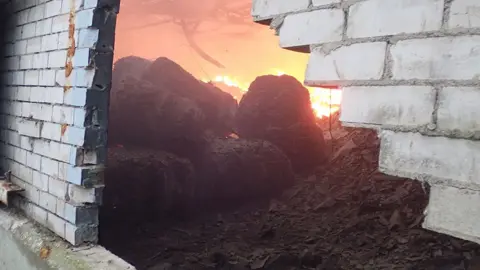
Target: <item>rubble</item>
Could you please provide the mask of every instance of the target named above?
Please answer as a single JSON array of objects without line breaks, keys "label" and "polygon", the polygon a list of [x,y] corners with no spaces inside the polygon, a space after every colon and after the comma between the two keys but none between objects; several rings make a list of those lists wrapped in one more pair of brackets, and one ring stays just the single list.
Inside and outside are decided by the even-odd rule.
[{"label": "rubble", "polygon": [[195,159],[194,153],[202,151],[211,138],[216,137],[226,136],[232,132],[233,118],[237,105],[232,96],[211,85],[199,81],[172,61],[165,58],[158,58],[144,73],[141,80],[130,78],[117,88],[113,89],[111,93],[109,115],[109,141],[112,146],[117,144],[157,149],[167,151],[186,158]]},{"label": "rubble", "polygon": [[284,189],[292,184],[295,178],[289,160],[281,150],[269,142],[258,140],[249,140],[241,139],[226,138],[213,140],[202,155],[202,161],[199,165],[199,182],[202,183],[200,203],[213,202],[213,204],[223,204],[233,201],[250,201],[259,198],[266,198],[279,193]]},{"label": "rubble", "polygon": [[[161,224],[145,224],[135,229],[132,235],[113,247],[112,251],[126,259],[140,269],[213,269],[265,269],[269,270],[298,269],[450,269],[477,269],[480,253],[480,247],[472,243],[422,229],[423,211],[428,199],[428,190],[424,190],[419,182],[387,176],[377,172],[379,144],[376,132],[371,130],[336,128],[331,134],[345,134],[335,138],[332,155],[337,156],[308,177],[300,179],[279,198],[269,198],[266,203],[261,202],[243,207],[233,211],[219,212],[200,217],[196,216],[186,220],[163,220]],[[103,244],[110,248],[108,241]]]},{"label": "rubble", "polygon": [[243,138],[255,138],[270,141],[282,149],[290,159],[296,172],[304,173],[310,172],[326,160],[327,154],[322,130],[316,124],[316,118],[312,109],[308,90],[293,77],[285,75],[279,76],[268,75],[259,77],[251,84],[249,90],[244,96],[240,103],[236,116],[236,130],[238,135]]},{"label": "rubble", "polygon": [[123,83],[132,79],[140,79],[144,72],[151,64],[150,60],[135,56],[129,56],[120,59],[115,62],[112,74],[112,83],[113,89],[121,88]]}]

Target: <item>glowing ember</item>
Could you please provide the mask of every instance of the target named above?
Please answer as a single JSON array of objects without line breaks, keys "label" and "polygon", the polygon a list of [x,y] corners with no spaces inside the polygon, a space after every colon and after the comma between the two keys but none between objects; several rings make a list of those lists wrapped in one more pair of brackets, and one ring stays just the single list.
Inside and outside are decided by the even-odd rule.
[{"label": "glowing ember", "polygon": [[[341,101],[341,90],[312,87],[307,87],[310,93],[310,97],[313,109],[317,117],[321,118],[323,117],[327,117],[331,114],[339,110]],[[242,83],[236,79],[232,77],[224,75],[219,75],[212,80],[206,79],[202,79],[203,82],[211,82],[223,84],[230,87],[235,87],[239,89],[244,93],[248,91],[248,84]],[[271,72],[277,76],[281,76],[287,74],[280,70],[274,70]],[[239,97],[234,96],[238,101]]]}]

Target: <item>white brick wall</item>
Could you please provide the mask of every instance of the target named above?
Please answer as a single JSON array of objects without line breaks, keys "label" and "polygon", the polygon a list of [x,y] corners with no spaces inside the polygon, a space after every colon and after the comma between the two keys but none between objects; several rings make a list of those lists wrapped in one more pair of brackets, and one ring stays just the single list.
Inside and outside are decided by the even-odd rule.
[{"label": "white brick wall", "polygon": [[[104,161],[106,142],[96,141],[86,141],[86,131],[94,128],[106,132],[106,123],[100,122],[100,127],[93,125],[88,115],[105,113],[108,102],[108,91],[102,99],[89,99],[89,91],[98,91],[108,89],[109,85],[102,85],[97,90],[96,71],[92,59],[96,45],[104,37],[109,41],[114,33],[114,24],[115,16],[110,12],[107,17],[100,6],[95,19],[94,15],[99,0],[80,1],[62,0],[44,0],[38,1],[10,1],[0,8],[5,14],[0,20],[9,26],[3,43],[6,49],[2,69],[0,129],[1,164],[2,170],[11,170],[14,182],[26,190],[18,197],[14,198],[15,204],[20,207],[31,217],[73,244],[96,241],[98,221],[97,213],[103,187],[101,173]],[[87,149],[96,149],[88,151],[100,154],[89,161],[98,161],[95,165],[85,165],[83,155]],[[108,49],[100,48],[104,56],[113,56],[113,44],[109,44]],[[74,53],[69,57],[66,52],[70,49]],[[112,68],[104,65],[105,69]]]},{"label": "white brick wall", "polygon": [[[337,85],[343,87],[341,121],[348,126],[372,127],[381,131],[380,169],[387,173],[426,181],[433,185],[424,227],[480,243],[480,230],[475,229],[480,218],[478,209],[466,209],[480,201],[480,138],[480,0],[312,0],[310,7],[305,2],[284,0],[265,0],[256,2],[254,17],[264,23],[272,17],[271,27],[277,30],[282,48],[311,53],[304,81],[308,86]],[[9,77],[11,81],[27,80],[29,75],[20,73]],[[11,59],[13,64],[17,65],[18,59]],[[24,45],[15,49],[24,50]],[[449,199],[447,204],[442,196]]]}]

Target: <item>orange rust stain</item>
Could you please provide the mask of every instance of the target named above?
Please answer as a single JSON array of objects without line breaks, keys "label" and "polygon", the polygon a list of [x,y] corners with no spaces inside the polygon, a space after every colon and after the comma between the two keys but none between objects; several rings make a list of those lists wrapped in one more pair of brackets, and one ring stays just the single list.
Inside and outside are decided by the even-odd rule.
[{"label": "orange rust stain", "polygon": [[61,136],[65,136],[64,135],[66,131],[68,126],[66,124],[62,124],[61,127]]},{"label": "orange rust stain", "polygon": [[40,258],[42,259],[46,259],[50,256],[51,250],[51,248],[47,246],[43,246],[40,250]]},{"label": "orange rust stain", "polygon": [[70,90],[71,88],[72,90],[72,86],[68,85],[66,85],[62,88],[64,89],[64,93]]},{"label": "orange rust stain", "polygon": [[[72,63],[76,48],[75,43],[75,19],[76,15],[75,10],[75,0],[71,0],[70,6],[69,19],[68,38],[68,42],[69,46],[67,52],[67,57],[65,66],[65,70],[66,84],[68,87],[70,84],[68,77],[72,74],[73,68],[73,63]],[[64,87],[65,92],[66,91],[71,88]]]}]

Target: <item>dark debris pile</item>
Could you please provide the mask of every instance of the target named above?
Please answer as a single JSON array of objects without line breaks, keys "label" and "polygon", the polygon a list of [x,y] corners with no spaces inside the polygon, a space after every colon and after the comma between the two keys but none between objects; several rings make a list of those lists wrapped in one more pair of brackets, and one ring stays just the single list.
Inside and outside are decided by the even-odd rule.
[{"label": "dark debris pile", "polygon": [[164,220],[160,223],[144,224],[122,235],[122,241],[112,250],[141,269],[270,269],[274,270],[291,269],[437,269],[479,269],[478,257],[480,249],[478,245],[421,229],[423,210],[427,204],[428,192],[418,182],[386,176],[377,172],[377,163],[379,143],[375,131],[338,128],[332,131],[336,138],[330,162],[309,177],[298,179],[297,184],[277,198],[254,202],[236,211],[222,212],[194,217],[187,220]]}]

